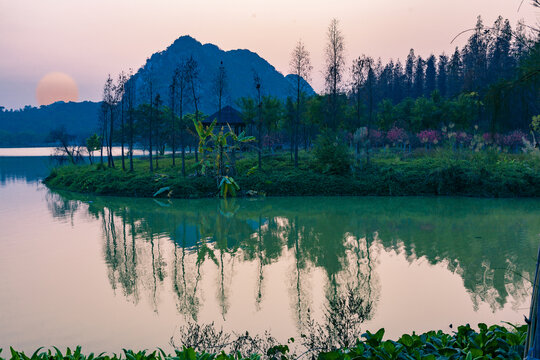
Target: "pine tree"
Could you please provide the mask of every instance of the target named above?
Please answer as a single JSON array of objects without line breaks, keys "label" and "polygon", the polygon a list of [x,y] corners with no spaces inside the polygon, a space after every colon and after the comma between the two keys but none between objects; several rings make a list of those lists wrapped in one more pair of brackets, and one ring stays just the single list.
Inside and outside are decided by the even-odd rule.
[{"label": "pine tree", "polygon": [[452,56],[449,63],[448,68],[448,96],[453,97],[460,93],[463,89],[463,66],[459,49],[456,47],[455,51]]},{"label": "pine tree", "polygon": [[439,56],[438,68],[437,75],[437,88],[439,92],[442,97],[446,97],[447,95],[447,72],[448,62],[448,58],[443,52],[443,54]]},{"label": "pine tree", "polygon": [[435,91],[436,87],[436,79],[437,75],[436,66],[436,59],[434,55],[430,55],[426,62],[425,81],[425,93],[426,97],[428,97]]},{"label": "pine tree", "polygon": [[414,70],[415,63],[416,59],[415,57],[414,50],[411,48],[406,60],[405,71],[405,96],[409,97],[413,97]]},{"label": "pine tree", "polygon": [[424,61],[420,56],[417,58],[414,79],[414,92],[413,90],[414,97],[419,97],[423,95],[424,93],[424,84],[425,80],[424,67]]}]

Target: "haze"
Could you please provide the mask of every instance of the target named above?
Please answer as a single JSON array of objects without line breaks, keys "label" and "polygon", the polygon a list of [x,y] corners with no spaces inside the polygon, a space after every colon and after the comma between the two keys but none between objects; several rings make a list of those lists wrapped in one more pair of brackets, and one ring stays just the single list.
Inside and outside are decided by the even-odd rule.
[{"label": "haze", "polygon": [[456,45],[461,45],[467,40],[465,35],[452,45],[451,39],[461,31],[475,25],[477,15],[482,15],[485,25],[491,25],[498,15],[510,19],[513,27],[520,18],[529,24],[537,23],[538,13],[526,0],[518,12],[519,0],[390,0],[386,1],[342,0],[333,2],[318,0],[287,1],[283,0],[205,0],[195,1],[173,0],[145,1],[141,0],[89,1],[72,0],[18,1],[0,0],[0,106],[18,108],[28,105],[37,105],[35,94],[38,81],[50,72],[64,72],[75,80],[79,89],[79,100],[99,101],[107,73],[115,74],[130,68],[137,70],[152,53],[163,50],[181,35],[189,34],[203,43],[213,43],[225,50],[245,48],[256,52],[285,74],[289,72],[289,55],[296,41],[301,38],[310,52],[314,67],[312,83],[317,92],[323,89],[322,71],[327,27],[332,16],[338,18],[346,41],[348,62],[363,53],[384,59],[397,58],[404,59],[411,47],[423,57],[432,53],[451,52]]}]

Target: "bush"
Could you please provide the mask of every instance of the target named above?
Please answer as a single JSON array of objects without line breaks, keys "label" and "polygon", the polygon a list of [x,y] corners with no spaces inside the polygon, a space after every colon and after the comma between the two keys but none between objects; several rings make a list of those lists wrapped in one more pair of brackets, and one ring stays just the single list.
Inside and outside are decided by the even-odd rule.
[{"label": "bush", "polygon": [[351,155],[348,148],[343,140],[339,138],[339,136],[331,132],[324,132],[317,137],[314,148],[315,162],[316,167],[322,172],[326,174],[346,174],[350,172],[351,162]]}]

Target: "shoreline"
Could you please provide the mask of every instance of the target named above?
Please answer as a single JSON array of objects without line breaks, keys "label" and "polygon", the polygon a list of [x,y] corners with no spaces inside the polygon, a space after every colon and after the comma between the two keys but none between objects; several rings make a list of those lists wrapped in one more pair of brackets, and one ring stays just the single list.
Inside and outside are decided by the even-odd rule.
[{"label": "shoreline", "polygon": [[[369,166],[349,174],[326,174],[308,164],[297,169],[280,164],[284,161],[271,159],[262,171],[247,171],[251,164],[239,164],[243,171],[233,179],[241,186],[237,197],[264,196],[275,197],[314,196],[414,196],[444,197],[449,196],[487,198],[540,198],[540,171],[526,161],[515,161],[484,163],[475,163],[465,159],[442,160],[427,158],[402,161],[376,160]],[[205,176],[194,176],[194,166],[191,158],[186,163],[187,177],[182,176],[179,163],[176,167],[167,166],[171,158],[164,158],[160,160],[161,167],[151,173],[146,170],[147,162],[138,159],[133,173],[116,168],[109,168],[99,165],[69,165],[54,169],[42,182],[48,187],[54,190],[62,190],[85,194],[131,197],[156,198],[154,194],[164,188],[169,188],[156,197],[168,198],[209,198],[218,197],[217,178]]]}]

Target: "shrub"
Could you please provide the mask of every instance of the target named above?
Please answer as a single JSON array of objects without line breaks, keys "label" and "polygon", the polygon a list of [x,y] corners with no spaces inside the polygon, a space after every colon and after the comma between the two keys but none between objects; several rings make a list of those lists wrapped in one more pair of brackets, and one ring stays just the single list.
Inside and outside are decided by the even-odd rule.
[{"label": "shrub", "polygon": [[340,138],[336,134],[329,132],[324,132],[318,136],[315,143],[314,152],[316,162],[315,163],[317,168],[324,173],[331,174],[345,174],[350,172],[351,160],[351,155],[348,148]]}]

